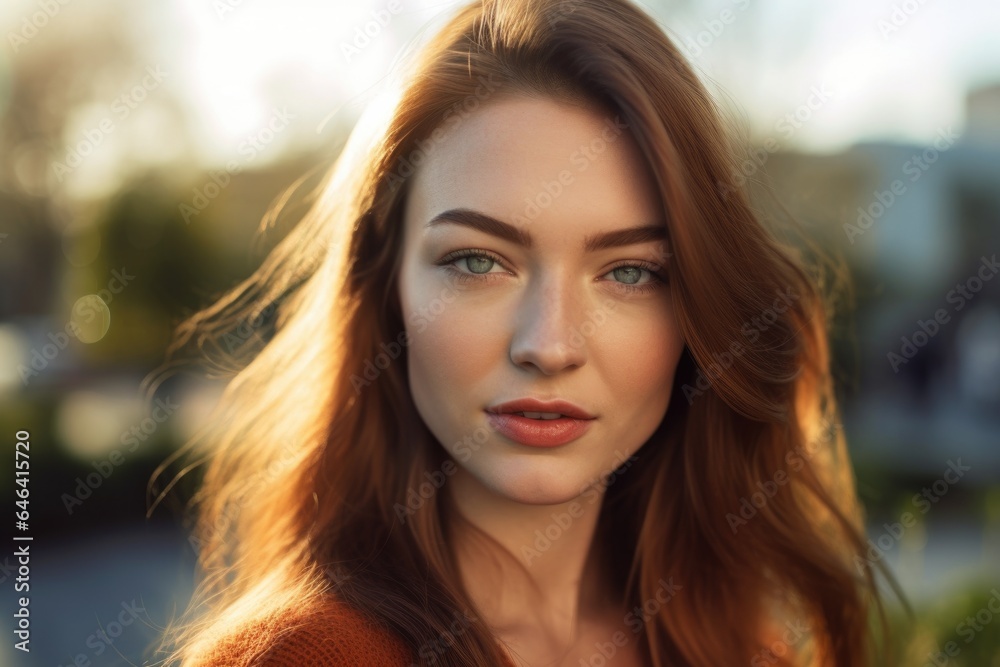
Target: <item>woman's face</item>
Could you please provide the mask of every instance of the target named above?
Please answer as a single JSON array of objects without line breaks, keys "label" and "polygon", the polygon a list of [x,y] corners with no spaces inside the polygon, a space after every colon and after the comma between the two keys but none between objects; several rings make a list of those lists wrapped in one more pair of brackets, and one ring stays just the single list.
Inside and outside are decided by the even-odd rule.
[{"label": "woman's face", "polygon": [[[666,412],[675,371],[683,346],[666,280],[667,248],[663,213],[656,190],[638,148],[619,117],[555,101],[516,97],[491,101],[458,123],[441,127],[414,177],[404,212],[405,236],[398,287],[407,334],[409,384],[415,404],[428,428],[457,462],[457,471],[508,499],[533,504],[566,502],[578,496],[629,457],[656,429]],[[595,418],[585,421],[562,418],[556,422],[490,414],[491,407],[520,398],[569,401]]]}]

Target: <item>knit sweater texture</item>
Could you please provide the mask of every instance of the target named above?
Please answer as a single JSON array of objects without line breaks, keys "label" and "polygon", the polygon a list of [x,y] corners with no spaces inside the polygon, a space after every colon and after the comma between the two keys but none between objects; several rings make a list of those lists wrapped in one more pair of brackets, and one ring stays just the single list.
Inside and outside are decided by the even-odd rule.
[{"label": "knit sweater texture", "polygon": [[[226,635],[192,661],[185,662],[185,667],[416,667],[419,660],[396,634],[367,615],[328,595],[321,603],[306,610],[288,611],[251,622]],[[798,648],[793,645],[808,629],[800,623],[780,625],[774,620],[765,627],[763,646],[784,645],[794,663]],[[792,642],[789,646],[788,631],[797,631]],[[515,667],[509,655],[505,667]],[[443,650],[448,650],[443,643],[436,646]],[[428,648],[436,647],[429,643]]]},{"label": "knit sweater texture", "polygon": [[366,615],[343,603],[331,599],[311,610],[273,616],[253,622],[221,639],[187,667],[410,667],[418,664],[417,657],[397,635]]}]

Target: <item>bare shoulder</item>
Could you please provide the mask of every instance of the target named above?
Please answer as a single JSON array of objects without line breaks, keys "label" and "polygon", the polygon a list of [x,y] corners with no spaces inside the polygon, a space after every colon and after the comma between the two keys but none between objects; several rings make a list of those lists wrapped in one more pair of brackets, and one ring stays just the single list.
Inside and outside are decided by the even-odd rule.
[{"label": "bare shoulder", "polygon": [[409,667],[413,654],[396,635],[367,616],[347,605],[330,599],[319,606],[304,610],[288,611],[259,619],[220,639],[192,664],[184,667],[302,667],[306,665],[348,665],[360,667]]}]

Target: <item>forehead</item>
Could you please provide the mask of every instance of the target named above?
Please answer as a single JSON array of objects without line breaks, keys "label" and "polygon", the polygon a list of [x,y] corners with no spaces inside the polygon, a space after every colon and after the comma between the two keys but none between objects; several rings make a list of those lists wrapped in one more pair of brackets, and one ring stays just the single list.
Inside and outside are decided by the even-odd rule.
[{"label": "forehead", "polygon": [[663,220],[663,211],[652,177],[639,148],[621,116],[590,106],[584,107],[547,99],[512,97],[490,101],[465,117],[446,122],[415,174],[406,208],[408,217],[424,222],[443,210],[462,206],[481,210],[517,225],[531,224],[535,234],[571,223],[585,233]]}]

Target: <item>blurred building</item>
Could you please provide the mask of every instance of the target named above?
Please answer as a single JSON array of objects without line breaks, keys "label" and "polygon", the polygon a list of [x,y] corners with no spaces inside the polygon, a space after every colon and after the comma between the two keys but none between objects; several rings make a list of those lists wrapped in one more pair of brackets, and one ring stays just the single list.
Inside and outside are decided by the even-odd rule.
[{"label": "blurred building", "polygon": [[1000,251],[1000,83],[969,93],[965,127],[940,127],[929,146],[879,142],[859,144],[836,155],[775,154],[766,166],[779,198],[828,247],[840,252],[850,262],[858,302],[854,316],[857,367],[849,357],[848,374],[856,373],[858,392],[845,401],[845,418],[857,460],[911,475],[938,475],[948,459],[958,456],[975,464],[969,479],[981,485],[1000,480],[1000,266]]}]

